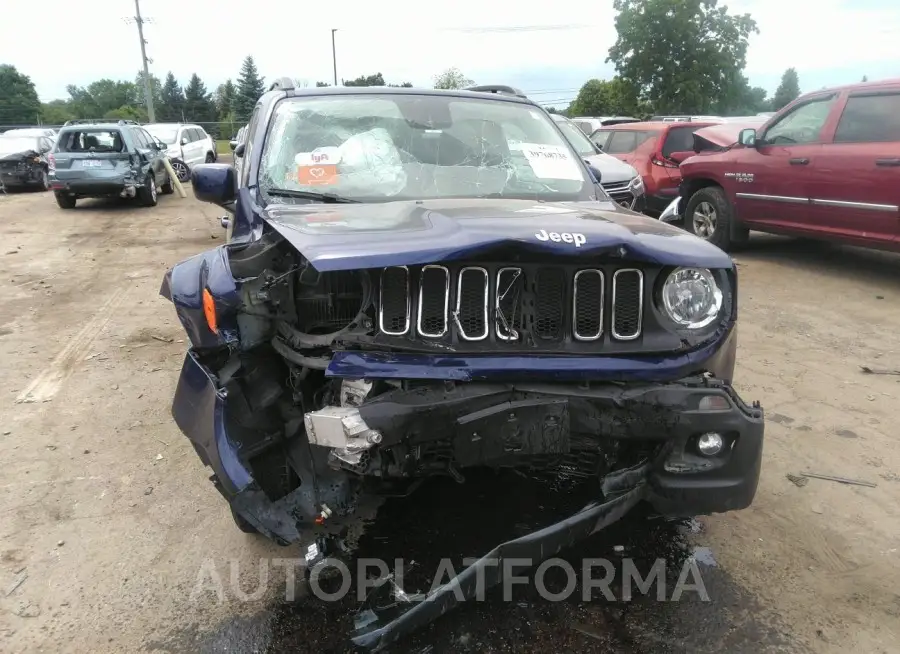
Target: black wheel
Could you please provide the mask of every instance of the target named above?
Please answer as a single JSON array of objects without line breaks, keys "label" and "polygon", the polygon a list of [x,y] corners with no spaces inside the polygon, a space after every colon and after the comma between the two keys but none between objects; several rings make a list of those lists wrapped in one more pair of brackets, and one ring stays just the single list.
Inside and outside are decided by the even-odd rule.
[{"label": "black wheel", "polygon": [[215,154],[211,152],[208,152],[206,156],[205,161],[207,163],[214,163],[216,159]]},{"label": "black wheel", "polygon": [[171,177],[167,174],[166,178],[166,182],[160,187],[162,194],[174,194],[175,190]]},{"label": "black wheel", "polygon": [[139,201],[143,206],[152,207],[157,205],[158,201],[157,189],[153,175],[151,172],[146,179],[143,187],[139,188],[137,196]]},{"label": "black wheel", "polygon": [[55,195],[56,201],[59,207],[63,209],[71,209],[75,208],[76,204],[76,200],[75,196],[65,193],[57,192],[53,195]]},{"label": "black wheel", "polygon": [[41,190],[45,191],[50,190],[51,187],[49,177],[48,171],[44,168],[41,172],[41,178],[39,184]]},{"label": "black wheel", "polygon": [[233,519],[236,525],[242,532],[250,534],[255,534],[259,533],[257,529],[244,518],[237,513],[233,507],[231,507],[231,511]]},{"label": "black wheel", "polygon": [[726,251],[730,250],[746,241],[750,231],[736,224],[733,208],[722,188],[715,186],[710,186],[699,190],[689,200],[684,216],[684,228],[688,231]]},{"label": "black wheel", "polygon": [[169,162],[175,173],[178,180],[183,184],[190,180],[190,170],[186,164],[180,160],[174,159]]}]

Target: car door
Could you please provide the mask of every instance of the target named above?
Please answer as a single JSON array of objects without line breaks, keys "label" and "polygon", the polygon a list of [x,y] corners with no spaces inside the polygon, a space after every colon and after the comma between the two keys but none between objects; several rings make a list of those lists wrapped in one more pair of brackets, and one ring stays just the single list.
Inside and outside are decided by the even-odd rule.
[{"label": "car door", "polygon": [[775,228],[796,229],[809,229],[811,225],[809,185],[811,181],[810,167],[823,150],[823,139],[828,138],[827,126],[838,95],[834,92],[805,98],[785,110],[760,131],[753,146],[735,149],[734,163],[723,174],[735,182],[735,206],[742,221]]},{"label": "car door", "polygon": [[193,165],[200,164],[205,162],[207,147],[207,143],[205,135],[201,129],[197,127],[193,127],[189,129],[192,134],[192,156],[194,161]]},{"label": "car door", "polygon": [[167,177],[168,173],[165,167],[165,159],[166,157],[165,150],[158,147],[153,136],[143,128],[139,128],[141,135],[148,144],[148,149],[157,179],[161,181]]},{"label": "car door", "polygon": [[811,165],[812,178],[810,186],[813,218],[816,228],[826,235],[884,243],[900,239],[900,86],[894,87],[862,89],[848,93],[841,105],[832,143],[824,145],[822,152]]},{"label": "car door", "polygon": [[139,128],[133,128],[131,131],[134,145],[138,153],[146,163],[144,164],[147,168],[154,176],[155,183],[159,184],[162,179],[158,167],[159,153],[154,146],[152,140],[146,132]]}]

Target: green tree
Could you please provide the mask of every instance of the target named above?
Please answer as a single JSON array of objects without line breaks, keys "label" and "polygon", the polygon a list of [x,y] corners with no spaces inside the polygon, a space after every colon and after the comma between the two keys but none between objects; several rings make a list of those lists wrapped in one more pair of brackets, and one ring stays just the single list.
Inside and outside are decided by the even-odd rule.
[{"label": "green tree", "polygon": [[258,72],[252,56],[247,56],[243,62],[237,84],[233,107],[232,107],[238,121],[247,122],[257,101],[265,91],[264,78]]},{"label": "green tree", "polygon": [[77,118],[65,100],[58,99],[41,105],[41,115],[43,123],[50,125],[61,125],[70,120]]},{"label": "green tree", "polygon": [[354,87],[387,86],[381,72],[372,75],[362,76],[352,80],[342,80],[343,86]]},{"label": "green tree", "polygon": [[184,111],[187,119],[194,122],[207,123],[216,121],[216,108],[208,91],[205,85],[195,72],[191,77],[187,86],[184,91],[185,99]]},{"label": "green tree", "polygon": [[124,106],[132,106],[137,96],[136,86],[131,82],[114,80],[105,78],[90,83],[87,87],[79,87],[75,85],[66,86],[70,97],[68,104],[73,114],[79,118],[103,118],[107,113],[115,111]]},{"label": "green tree", "polygon": [[3,64],[0,68],[0,124],[34,124],[38,120],[41,109],[41,105],[33,83],[29,77],[19,72],[14,66]]},{"label": "green tree", "polygon": [[634,115],[640,113],[637,90],[633,85],[619,78],[615,78],[608,81],[596,79],[588,80],[581,88],[576,98],[569,107],[569,113],[574,116]]},{"label": "green tree", "polygon": [[739,71],[735,71],[735,76],[732,83],[728,85],[727,90],[713,107],[714,113],[721,115],[751,115],[769,109],[770,103],[767,99],[767,91],[760,87],[751,87],[747,78]]},{"label": "green tree", "polygon": [[799,85],[799,78],[795,68],[788,68],[782,76],[781,82],[773,97],[772,106],[772,111],[778,111],[798,97],[801,93]]},{"label": "green tree", "polygon": [[159,122],[180,122],[184,120],[185,99],[184,92],[173,73],[169,70],[162,86],[161,93],[160,106],[156,108],[156,117]]},{"label": "green tree", "polygon": [[748,14],[730,15],[726,6],[717,7],[717,0],[614,0],[614,9],[618,12],[615,21],[618,37],[608,56],[622,79],[638,89],[641,99],[647,101],[657,111],[692,114],[706,113],[729,92],[729,85],[735,82],[735,71],[742,71],[745,66],[749,35],[758,32],[756,23]]},{"label": "green tree", "polygon": [[439,89],[463,89],[475,85],[474,81],[464,75],[458,68],[452,67],[435,76],[434,81],[434,88]]},{"label": "green tree", "polygon": [[864,83],[868,82],[868,78],[865,74],[862,78],[861,82]]},{"label": "green tree", "polygon": [[330,86],[327,82],[317,81],[316,83],[316,87],[321,88]]},{"label": "green tree", "polygon": [[214,93],[213,98],[218,116],[220,120],[224,120],[224,117],[232,113],[234,100],[236,92],[236,87],[230,78],[223,83],[219,85]]}]

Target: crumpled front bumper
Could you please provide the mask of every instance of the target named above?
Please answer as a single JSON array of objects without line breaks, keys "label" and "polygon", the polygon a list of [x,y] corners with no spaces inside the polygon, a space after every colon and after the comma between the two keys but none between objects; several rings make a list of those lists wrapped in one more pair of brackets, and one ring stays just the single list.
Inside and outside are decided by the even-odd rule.
[{"label": "crumpled front bumper", "polygon": [[[698,375],[670,383],[591,384],[457,384],[453,390],[390,391],[360,405],[359,414],[367,426],[383,435],[379,447],[392,447],[413,432],[449,440],[461,465],[502,465],[508,452],[524,455],[566,453],[570,433],[598,435],[598,449],[612,443],[648,443],[653,453],[646,471],[647,499],[662,515],[690,516],[742,509],[751,503],[755,494],[761,467],[764,421],[762,408],[746,405],[728,383]],[[283,542],[299,541],[302,531],[312,529],[323,504],[352,513],[352,474],[329,466],[330,448],[311,444],[301,434],[287,456],[302,482],[292,493],[272,502],[254,481],[248,465],[241,459],[241,444],[232,440],[226,418],[227,394],[193,352],[187,354],[173,404],[173,416],[205,464],[213,469],[216,486],[234,509],[264,534]],[[697,449],[697,438],[707,432],[721,433],[726,446],[715,456],[702,456]],[[702,398],[717,397],[715,410],[701,409]]]}]

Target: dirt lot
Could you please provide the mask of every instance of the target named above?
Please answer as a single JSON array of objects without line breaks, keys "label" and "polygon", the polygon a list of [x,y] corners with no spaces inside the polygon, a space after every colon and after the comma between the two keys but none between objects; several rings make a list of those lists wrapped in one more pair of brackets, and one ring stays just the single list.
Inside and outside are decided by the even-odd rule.
[{"label": "dirt lot", "polygon": [[[178,260],[221,243],[219,209],[166,195],[155,209],[85,200],[73,211],[58,210],[50,193],[0,195],[0,462],[0,651],[9,652],[196,651],[197,635],[216,634],[239,618],[267,608],[269,600],[218,603],[210,596],[190,597],[203,565],[214,565],[227,580],[229,562],[243,563],[246,570],[262,558],[293,555],[237,530],[195,454],[170,419],[169,409],[184,350],[183,334],[171,306],[157,294],[163,272]],[[899,376],[863,374],[860,365],[900,370],[900,257],[756,235],[749,251],[738,256],[741,275],[741,342],[736,384],[746,400],[761,400],[769,415],[763,477],[754,506],[739,513],[703,518],[703,539],[744,599],[731,607],[713,594],[735,630],[757,606],[776,617],[791,651],[896,652],[900,638],[900,513]],[[804,470],[875,481],[873,489],[814,480],[799,488],[785,477]],[[219,638],[220,651],[240,649],[236,641]],[[741,635],[751,652],[767,648]],[[650,651],[636,638],[630,651]]]}]

